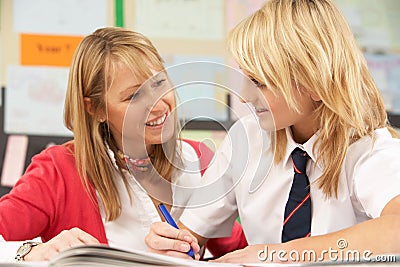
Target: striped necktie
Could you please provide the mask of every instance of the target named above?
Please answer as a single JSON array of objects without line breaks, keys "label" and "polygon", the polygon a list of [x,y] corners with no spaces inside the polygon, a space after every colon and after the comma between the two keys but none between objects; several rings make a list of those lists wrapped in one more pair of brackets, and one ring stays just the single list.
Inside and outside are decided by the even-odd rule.
[{"label": "striped necktie", "polygon": [[291,154],[293,162],[294,172],[294,177],[288,200],[285,208],[283,228],[282,233],[282,242],[286,242],[295,239],[310,236],[311,224],[311,203],[309,181],[306,172],[306,166],[309,157],[306,152],[297,147]]}]

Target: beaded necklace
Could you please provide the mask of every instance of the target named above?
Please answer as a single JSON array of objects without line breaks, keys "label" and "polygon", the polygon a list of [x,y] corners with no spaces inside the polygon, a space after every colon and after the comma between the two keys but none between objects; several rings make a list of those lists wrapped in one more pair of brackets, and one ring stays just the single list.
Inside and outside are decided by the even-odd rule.
[{"label": "beaded necklace", "polygon": [[136,170],[144,172],[148,171],[152,163],[151,164],[151,160],[150,156],[140,159],[134,159],[129,156],[124,154],[120,151],[118,151],[118,155],[119,155],[121,159],[123,159],[129,170],[130,169],[136,171]]}]

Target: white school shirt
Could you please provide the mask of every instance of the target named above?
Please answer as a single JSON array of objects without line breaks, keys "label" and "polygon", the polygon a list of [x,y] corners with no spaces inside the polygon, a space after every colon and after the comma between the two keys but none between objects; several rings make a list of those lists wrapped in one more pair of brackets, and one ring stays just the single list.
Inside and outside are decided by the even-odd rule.
[{"label": "white school shirt", "polygon": [[[122,208],[121,216],[117,219],[113,221],[106,221],[104,210],[100,204],[100,211],[103,221],[108,242],[110,246],[120,248],[127,250],[147,250],[144,240],[145,236],[149,233],[150,225],[155,222],[160,222],[162,221],[150,197],[138,183],[133,176],[128,171],[124,170],[124,174],[128,177],[129,184],[131,188],[132,204],[130,202],[129,197],[121,176],[116,172],[117,177],[116,181],[116,185],[120,194]],[[200,184],[201,178],[199,159],[196,152],[191,145],[182,140],[182,160],[185,167],[183,172],[173,181],[178,187],[173,187],[173,199],[174,203],[178,203],[181,208],[184,202],[187,202],[190,197],[189,191],[179,190],[180,187],[187,188],[195,188]],[[172,206],[171,215],[177,223],[184,209]],[[191,171],[186,171],[188,167]],[[109,153],[113,154],[110,149]],[[98,198],[99,203],[101,203],[100,199]]]},{"label": "white school shirt", "polygon": [[294,172],[290,155],[294,148],[298,147],[306,151],[310,157],[307,166],[307,172],[310,182],[312,210],[311,232],[312,236],[325,234],[345,228],[372,218],[379,217],[382,210],[391,199],[400,194],[400,140],[392,138],[388,130],[384,128],[375,131],[376,137],[375,143],[368,137],[362,138],[350,146],[341,171],[339,182],[338,198],[325,199],[324,194],[314,182],[322,175],[323,166],[315,164],[317,156],[312,149],[317,136],[315,135],[302,145],[295,143],[290,130],[286,129],[288,142],[284,160],[276,165],[272,164],[273,158],[270,148],[271,140],[269,134],[259,128],[258,119],[252,114],[243,118],[233,125],[227,136],[216,153],[214,160],[205,173],[202,180],[204,190],[198,190],[199,194],[194,194],[192,204],[198,208],[186,209],[181,217],[181,222],[199,235],[210,238],[230,235],[233,221],[239,216],[248,244],[280,243],[284,211],[292,183]]},{"label": "white school shirt", "polygon": [[[135,179],[126,169],[123,173],[129,177],[129,184],[132,189],[132,204],[131,206],[126,188],[119,173],[116,171],[116,183],[121,199],[122,211],[121,215],[117,220],[110,222],[106,222],[105,215],[100,199],[98,198],[100,210],[105,229],[107,239],[110,246],[120,248],[127,250],[146,250],[144,239],[149,230],[152,223],[162,221],[151,199],[138,184]],[[177,186],[173,187],[173,202],[179,204],[176,206],[182,206],[190,197],[192,190],[195,190],[201,181],[200,164],[197,154],[193,147],[182,140],[182,159],[184,166],[184,171],[173,181]],[[15,257],[17,249],[25,242],[7,242],[0,236],[0,263],[15,262]],[[178,207],[173,207],[171,213],[174,220],[178,221],[183,209]],[[109,150],[111,158],[114,159],[113,151]],[[37,239],[33,241],[41,241]]]}]

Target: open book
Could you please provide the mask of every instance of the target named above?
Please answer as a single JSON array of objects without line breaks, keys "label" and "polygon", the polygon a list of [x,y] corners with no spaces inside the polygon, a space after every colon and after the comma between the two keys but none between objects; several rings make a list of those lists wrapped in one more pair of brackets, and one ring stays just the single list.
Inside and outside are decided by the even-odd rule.
[{"label": "open book", "polygon": [[85,245],[68,249],[60,253],[49,262],[49,266],[55,267],[76,266],[206,266],[242,266],[240,265],[224,264],[200,261],[189,260],[171,257],[147,252],[141,251],[129,251],[110,247],[103,245]]},{"label": "open book", "polygon": [[391,267],[399,266],[400,260],[400,255],[397,255],[392,262],[343,262],[339,261],[335,262],[303,263],[254,263],[232,264],[190,260],[183,259],[166,256],[137,250],[133,251],[129,251],[110,247],[105,245],[85,245],[68,249],[60,253],[48,262],[36,262],[0,263],[0,267],[22,266],[31,267],[56,267],[79,266],[109,266],[113,267],[124,266],[223,266],[241,266],[254,267],[258,266],[279,267],[323,267],[343,265],[351,267]]}]

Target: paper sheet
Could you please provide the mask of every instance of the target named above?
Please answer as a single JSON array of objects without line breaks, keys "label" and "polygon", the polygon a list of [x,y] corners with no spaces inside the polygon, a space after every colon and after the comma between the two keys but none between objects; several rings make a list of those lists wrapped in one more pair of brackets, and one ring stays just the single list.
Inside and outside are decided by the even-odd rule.
[{"label": "paper sheet", "polygon": [[3,164],[1,179],[1,184],[4,186],[13,187],[16,182],[23,174],[26,157],[28,144],[28,137],[24,135],[9,135],[7,141],[7,142]]},{"label": "paper sheet", "polygon": [[223,80],[226,73],[229,69],[223,67],[224,58],[220,57],[207,57],[184,55],[173,55],[175,56],[165,57],[167,70],[176,88],[176,92],[178,96],[177,104],[179,117],[183,119],[188,120],[197,118],[201,120],[208,120],[227,121],[228,117],[229,107],[227,104],[227,94],[230,92],[216,84],[221,84],[226,85],[227,82]]},{"label": "paper sheet", "polygon": [[71,132],[64,126],[63,119],[63,112],[64,102],[68,78],[68,68],[54,67],[35,67],[13,66],[7,66],[7,86],[5,96],[5,116],[4,128],[6,133],[16,134],[25,134],[51,136],[72,136]]},{"label": "paper sheet", "polygon": [[384,101],[386,110],[399,114],[400,112],[400,56],[392,54],[385,55],[365,54],[369,70],[374,79],[375,82],[382,94]]},{"label": "paper sheet", "polygon": [[399,37],[400,33],[400,29],[398,26],[400,22],[400,18],[398,15],[398,11],[400,7],[400,2],[397,0],[386,0],[384,1],[372,0],[365,4],[365,0],[335,0],[335,2],[342,11],[348,22],[360,46],[370,51],[389,51],[393,49],[400,49]]},{"label": "paper sheet", "polygon": [[214,0],[210,1],[198,0],[137,0],[136,3],[135,15],[136,21],[135,25],[137,30],[150,37],[174,39],[190,39],[213,40],[224,38],[224,4],[222,0]]},{"label": "paper sheet", "polygon": [[14,31],[26,33],[62,34],[81,35],[87,35],[96,29],[107,25],[107,0],[34,0],[14,0],[13,5]]},{"label": "paper sheet", "polygon": [[78,36],[40,35],[33,34],[20,34],[20,59],[21,65],[44,66],[56,66],[69,67],[72,61],[73,55],[78,45],[84,37]]},{"label": "paper sheet", "polygon": [[225,0],[226,6],[226,28],[228,32],[230,30],[243,19],[250,15],[260,8],[261,8],[264,3],[265,5],[266,0]]}]

